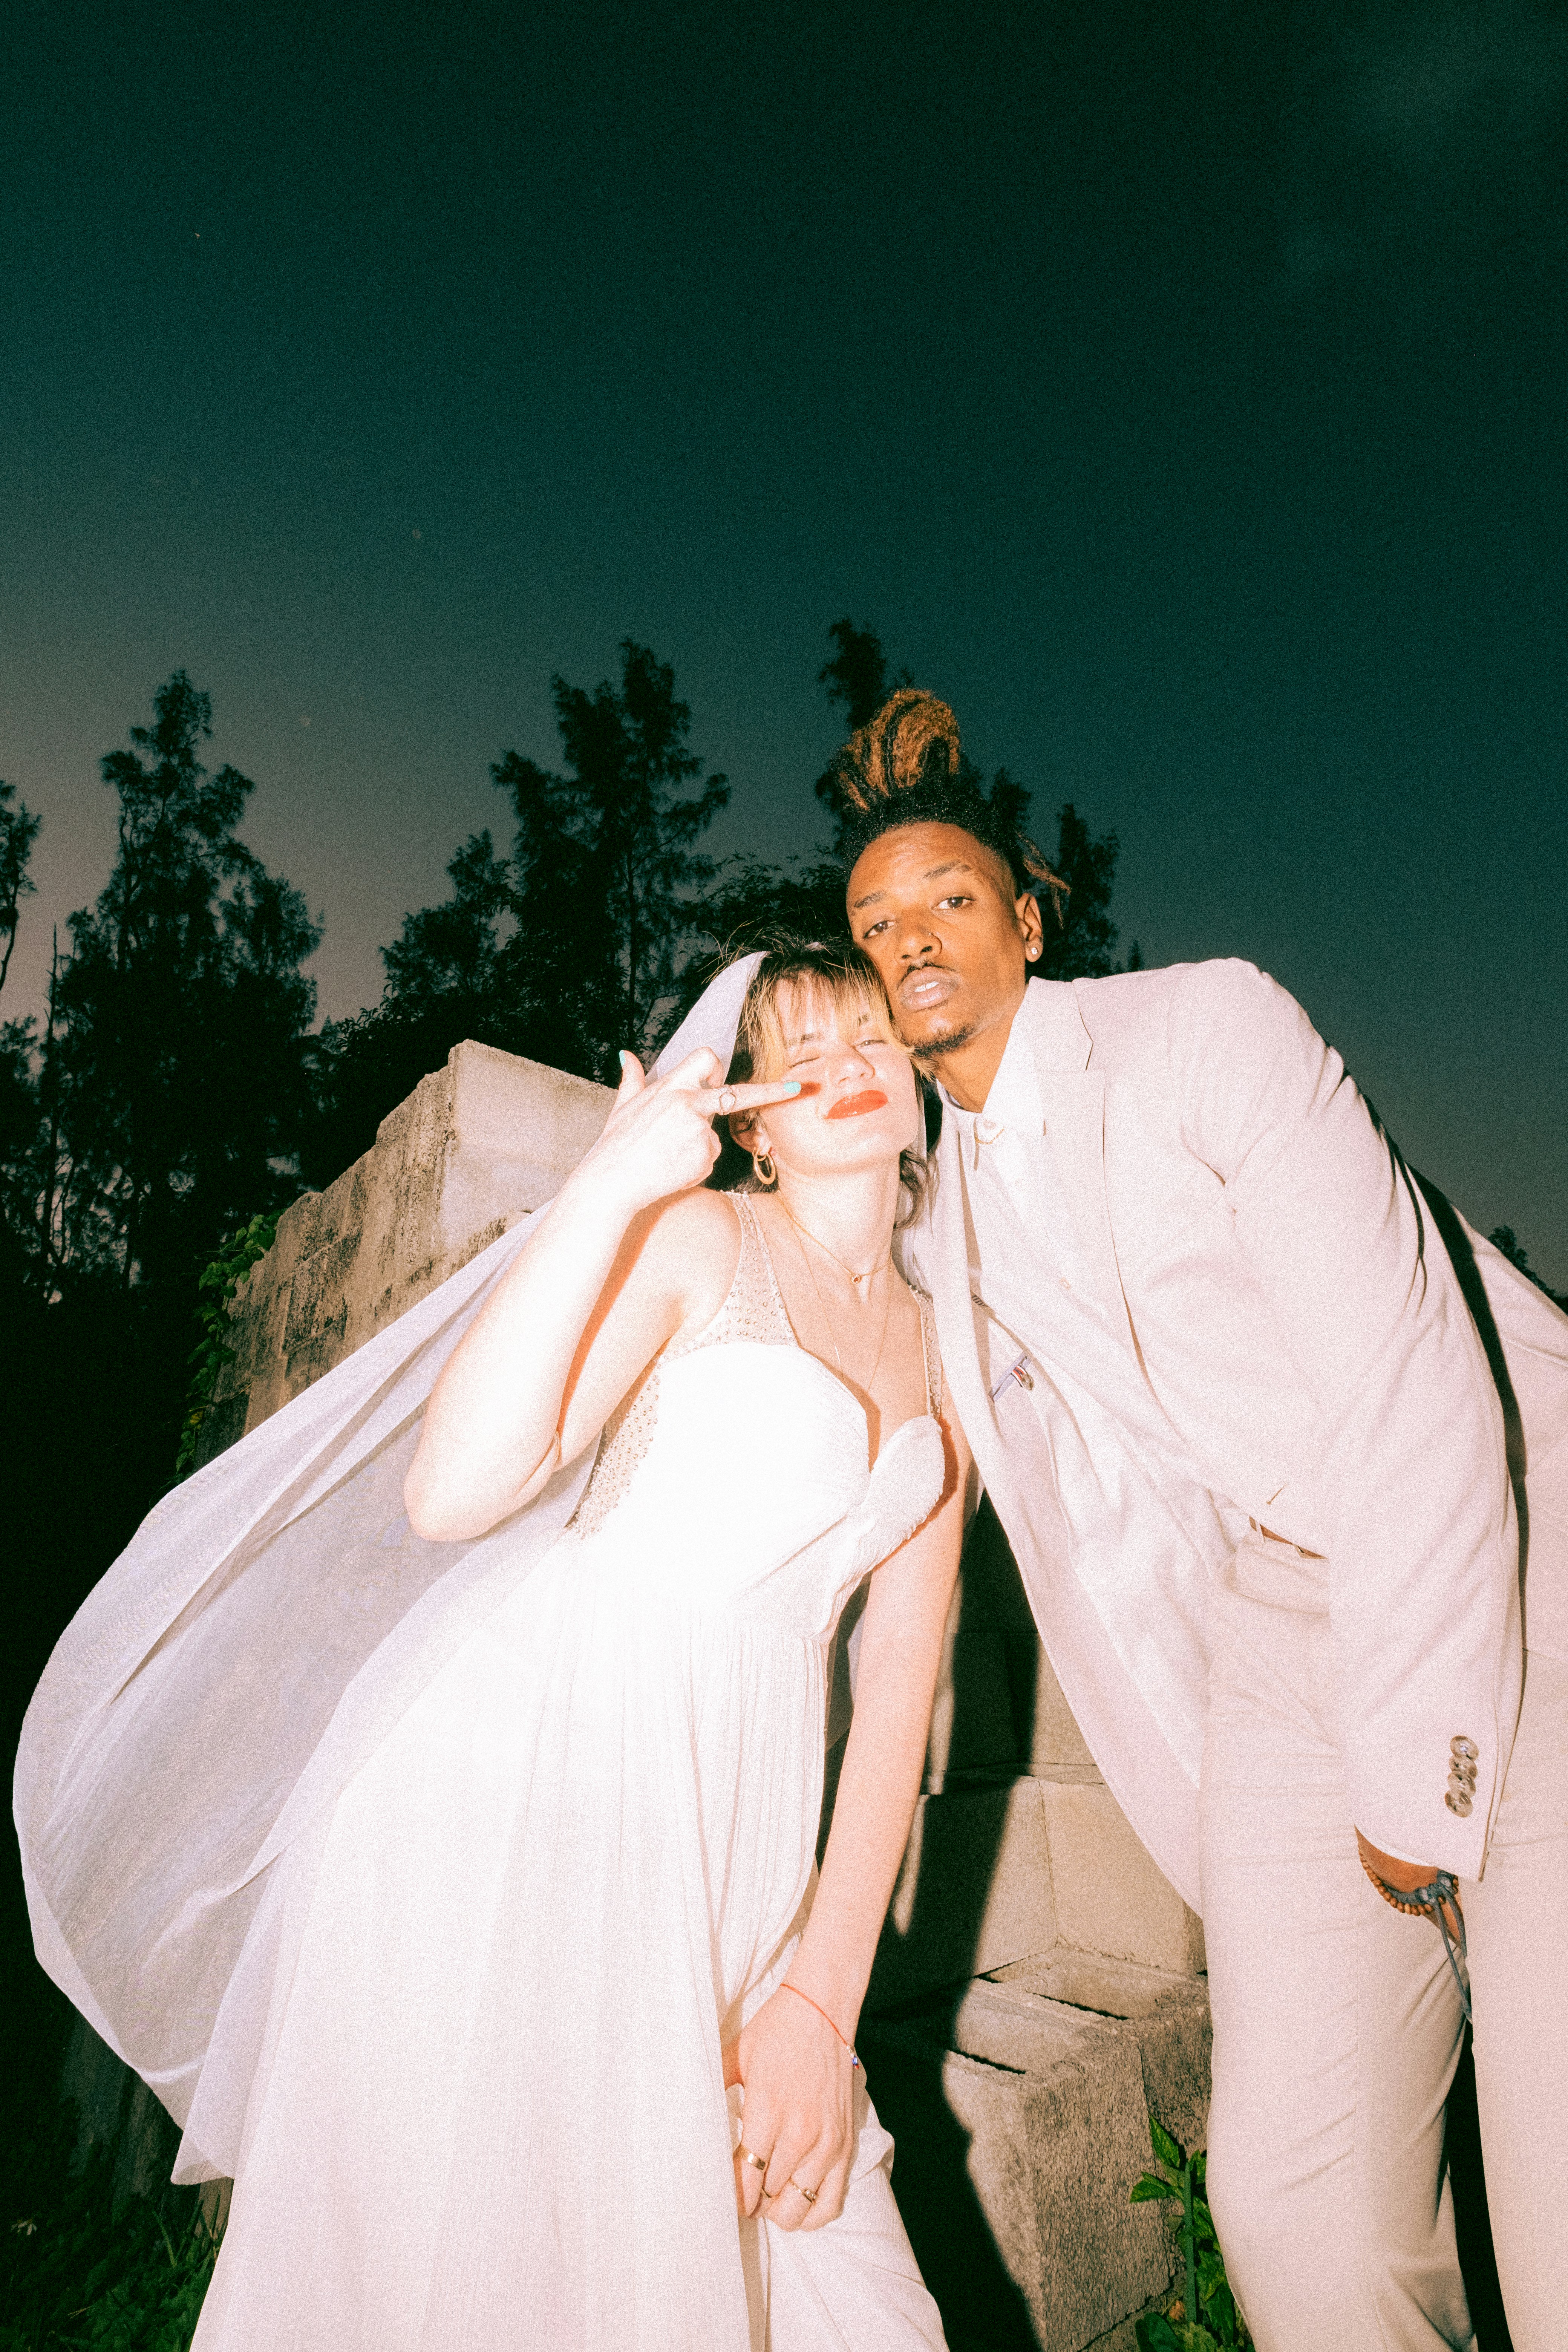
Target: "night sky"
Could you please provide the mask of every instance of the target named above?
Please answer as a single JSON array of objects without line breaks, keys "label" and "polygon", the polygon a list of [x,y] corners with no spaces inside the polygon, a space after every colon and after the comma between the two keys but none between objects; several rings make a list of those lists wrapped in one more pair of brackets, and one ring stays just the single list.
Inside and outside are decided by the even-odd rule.
[{"label": "night sky", "polygon": [[215,698],[212,752],[258,780],[246,836],[325,914],[320,1010],[349,1013],[380,993],[378,948],[409,908],[445,896],[444,863],[468,832],[507,818],[488,766],[510,746],[555,765],[550,673],[591,686],[632,635],[673,664],[700,753],[735,786],[713,846],[807,851],[823,830],[811,787],[840,730],[816,681],[830,621],[849,614],[957,709],[969,750],[1030,784],[1042,837],[1064,798],[1123,844],[1114,911],[1151,963],[1238,952],[1278,974],[1340,1046],[1411,1158],[1483,1228],[1510,1223],[1548,1279],[1568,1286],[1568,917],[1563,888],[1568,712],[1568,10],[1500,0],[1215,5],[689,6],[229,9],[11,0],[0,268],[0,772],[46,819],[3,1015],[37,1005],[53,923],[102,886],[114,811],[96,766],[181,665]]}]

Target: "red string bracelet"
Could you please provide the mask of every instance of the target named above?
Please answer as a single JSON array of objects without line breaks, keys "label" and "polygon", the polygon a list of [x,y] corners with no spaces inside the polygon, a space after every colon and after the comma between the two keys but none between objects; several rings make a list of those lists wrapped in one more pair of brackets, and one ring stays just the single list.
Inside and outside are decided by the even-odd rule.
[{"label": "red string bracelet", "polygon": [[826,2021],[849,2055],[852,2071],[860,2067],[861,2063],[852,2046],[844,2036],[828,2012],[800,1989],[786,1979],[780,1988],[790,1991],[805,2001]]}]

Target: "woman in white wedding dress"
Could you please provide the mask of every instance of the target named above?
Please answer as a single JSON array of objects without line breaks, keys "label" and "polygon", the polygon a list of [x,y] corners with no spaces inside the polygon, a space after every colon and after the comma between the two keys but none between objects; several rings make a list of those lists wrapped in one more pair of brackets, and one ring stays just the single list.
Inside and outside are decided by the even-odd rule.
[{"label": "woman in white wedding dress", "polygon": [[[649,1082],[629,1055],[609,1125],[488,1297],[434,1388],[404,1492],[417,1538],[460,1544],[502,1527],[596,1440],[594,1473],[566,1531],[451,1652],[280,1861],[267,1899],[276,1967],[247,2069],[232,2212],[195,2352],[909,2352],[943,2340],[890,2196],[890,2155],[853,2052],[857,2017],[912,1812],[961,1532],[967,1454],[944,1405],[931,1321],[890,1262],[891,1235],[919,1127],[916,1083],[873,970],[854,952],[814,949],[766,958],[748,992],[733,1080],[710,1051]],[[856,1708],[819,1885],[815,1869],[830,1643],[845,1601],[875,1567],[858,1640]],[[723,1116],[758,1171],[743,1193],[707,1189]]]}]

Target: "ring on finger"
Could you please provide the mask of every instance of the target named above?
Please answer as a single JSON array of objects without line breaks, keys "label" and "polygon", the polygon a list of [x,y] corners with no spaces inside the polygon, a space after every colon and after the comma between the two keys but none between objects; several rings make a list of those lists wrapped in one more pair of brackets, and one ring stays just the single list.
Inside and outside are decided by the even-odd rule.
[{"label": "ring on finger", "polygon": [[735,1091],[732,1087],[726,1086],[720,1090],[718,1100],[719,1109],[721,1115],[728,1115],[733,1111],[736,1099]]},{"label": "ring on finger", "polygon": [[814,2205],[820,2191],[807,2189],[792,2175],[787,2185],[794,2187],[806,2201],[808,2205]]},{"label": "ring on finger", "polygon": [[769,2159],[755,2153],[743,2144],[739,2147],[738,2153],[747,2165],[753,2167],[765,2176]]}]

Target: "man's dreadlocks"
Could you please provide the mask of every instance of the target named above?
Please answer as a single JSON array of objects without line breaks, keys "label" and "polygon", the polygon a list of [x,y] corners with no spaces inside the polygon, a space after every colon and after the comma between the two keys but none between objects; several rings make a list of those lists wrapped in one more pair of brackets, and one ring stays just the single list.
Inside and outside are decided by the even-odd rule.
[{"label": "man's dreadlocks", "polygon": [[844,804],[842,852],[849,867],[877,840],[895,829],[917,824],[944,824],[968,833],[998,857],[1010,877],[1015,897],[1043,888],[1049,893],[1059,922],[1069,887],[1051,870],[1038,849],[986,795],[975,771],[962,757],[957,722],[949,705],[933,696],[910,687],[896,692],[838,752],[829,770]]}]

